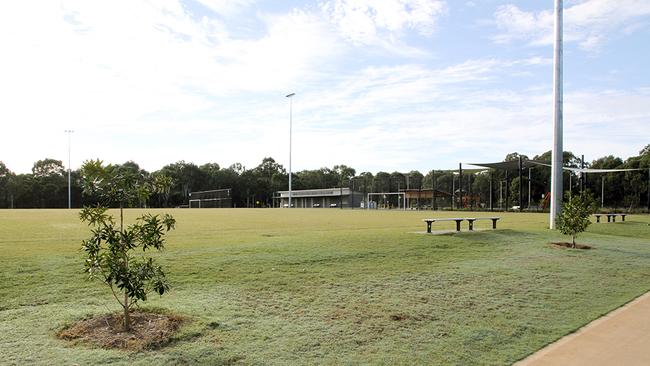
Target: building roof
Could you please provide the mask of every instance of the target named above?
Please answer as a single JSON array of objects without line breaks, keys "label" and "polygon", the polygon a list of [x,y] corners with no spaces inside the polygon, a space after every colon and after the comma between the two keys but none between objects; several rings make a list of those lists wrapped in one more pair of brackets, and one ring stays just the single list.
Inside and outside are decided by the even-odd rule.
[{"label": "building roof", "polygon": [[[328,188],[320,189],[298,190],[292,190],[292,198],[305,197],[334,197],[350,195],[350,188],[344,188]],[[278,195],[282,198],[288,198],[289,191],[277,191]]]}]

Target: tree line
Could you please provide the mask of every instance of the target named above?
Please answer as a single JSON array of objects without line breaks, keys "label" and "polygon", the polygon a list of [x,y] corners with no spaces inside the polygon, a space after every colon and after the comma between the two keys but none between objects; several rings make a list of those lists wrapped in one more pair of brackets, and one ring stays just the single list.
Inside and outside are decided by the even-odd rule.
[{"label": "tree line", "polygon": [[[456,170],[430,170],[424,174],[416,170],[405,172],[358,172],[348,165],[336,165],[331,168],[325,167],[319,169],[294,172],[292,176],[293,190],[341,187],[349,187],[364,194],[372,192],[395,192],[406,189],[415,190],[433,189],[448,198],[440,203],[454,201],[455,207],[486,208],[491,197],[494,208],[518,205],[525,207],[543,207],[543,198],[550,190],[550,168],[538,166],[522,171],[523,198],[519,203],[519,172],[510,171],[506,177],[506,171],[493,169],[474,169],[462,171],[462,175]],[[188,204],[188,192],[230,188],[233,207],[273,207],[276,192],[288,189],[288,174],[285,168],[269,156],[256,167],[249,169],[238,163],[225,168],[214,162],[201,165],[183,161],[169,164],[154,172],[148,172],[132,161],[113,165],[113,168],[137,177],[141,182],[163,187],[145,199],[131,205],[137,207],[175,207]],[[564,172],[564,190],[572,192],[587,191],[607,207],[630,208],[648,207],[648,184],[650,164],[650,144],[642,149],[638,155],[623,159],[610,155],[583,163],[579,157],[570,152],[564,152],[564,166],[601,169],[643,169],[634,171],[602,174],[587,174],[586,178],[570,172]],[[15,174],[0,160],[0,208],[63,208],[68,206],[68,176],[61,160],[43,159],[34,163],[31,174]],[[82,193],[82,184],[79,170],[72,170],[71,175],[72,206],[78,208],[93,203],[93,197]],[[551,151],[531,157],[514,152],[505,156],[504,161],[529,159],[551,163]],[[397,200],[395,196],[387,200]]]}]

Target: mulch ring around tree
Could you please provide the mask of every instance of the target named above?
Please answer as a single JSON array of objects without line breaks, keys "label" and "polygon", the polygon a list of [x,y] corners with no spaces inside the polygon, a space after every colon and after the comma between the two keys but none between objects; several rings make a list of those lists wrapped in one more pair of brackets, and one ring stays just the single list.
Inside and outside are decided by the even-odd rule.
[{"label": "mulch ring around tree", "polygon": [[576,247],[574,248],[573,247],[572,243],[566,242],[553,242],[550,244],[554,247],[560,248],[580,249],[592,249],[592,246],[584,244],[580,244],[576,243]]},{"label": "mulch ring around tree", "polygon": [[135,351],[158,348],[168,343],[173,335],[185,320],[182,316],[138,311],[133,311],[131,315],[131,331],[127,332],[123,331],[123,314],[117,313],[97,316],[81,320],[58,332],[57,336],[62,339],[99,346],[105,348],[114,348]]}]

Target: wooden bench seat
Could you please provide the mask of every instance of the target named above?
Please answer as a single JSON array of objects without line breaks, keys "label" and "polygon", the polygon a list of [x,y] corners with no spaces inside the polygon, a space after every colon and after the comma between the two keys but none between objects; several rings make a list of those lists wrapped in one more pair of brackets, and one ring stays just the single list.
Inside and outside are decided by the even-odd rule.
[{"label": "wooden bench seat", "polygon": [[624,222],[627,214],[617,213],[608,213],[604,214],[594,214],[597,223],[600,223],[600,217],[602,216],[606,216],[607,218],[607,222],[616,222],[616,216],[621,216],[621,221]]},{"label": "wooden bench seat", "polygon": [[496,224],[500,217],[479,217],[477,218],[466,218],[466,219],[469,223],[469,231],[473,231],[473,225],[474,221],[483,220],[491,220],[492,222],[492,229],[496,229]]},{"label": "wooden bench seat", "polygon": [[421,220],[427,223],[427,233],[431,233],[432,223],[442,221],[456,221],[456,231],[461,231],[460,228],[461,223],[463,220],[467,220],[469,224],[469,231],[473,231],[474,225],[474,221],[483,220],[492,220],[492,229],[496,229],[496,224],[500,217],[474,217],[470,218],[430,218]]},{"label": "wooden bench seat", "polygon": [[435,219],[423,219],[427,224],[427,233],[431,233],[431,225],[433,222],[440,221],[455,221],[456,223],[456,231],[460,231],[460,223],[465,219],[461,218],[437,218]]}]

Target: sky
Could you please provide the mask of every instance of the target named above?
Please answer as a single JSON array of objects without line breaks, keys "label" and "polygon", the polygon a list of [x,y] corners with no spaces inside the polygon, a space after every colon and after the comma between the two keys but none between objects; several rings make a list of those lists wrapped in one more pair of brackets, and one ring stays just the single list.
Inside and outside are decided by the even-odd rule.
[{"label": "sky", "polygon": [[[0,159],[15,173],[29,173],[34,162],[49,157],[67,162],[70,136],[72,169],[77,169],[85,160],[98,158],[110,164],[132,160],[151,172],[179,160],[200,164],[216,162],[225,167],[238,162],[251,169],[269,156],[288,168],[290,100],[284,95],[296,93],[292,100],[293,130],[292,171],[346,164],[361,172],[451,169],[462,163],[502,161],[507,153],[516,152],[532,156],[552,149],[553,1],[447,0],[379,0],[261,1],[251,0],[51,1],[14,0],[0,2]],[[625,158],[636,155],[650,140],[650,0],[565,0],[564,109],[564,148],[590,161],[609,154]]]}]

